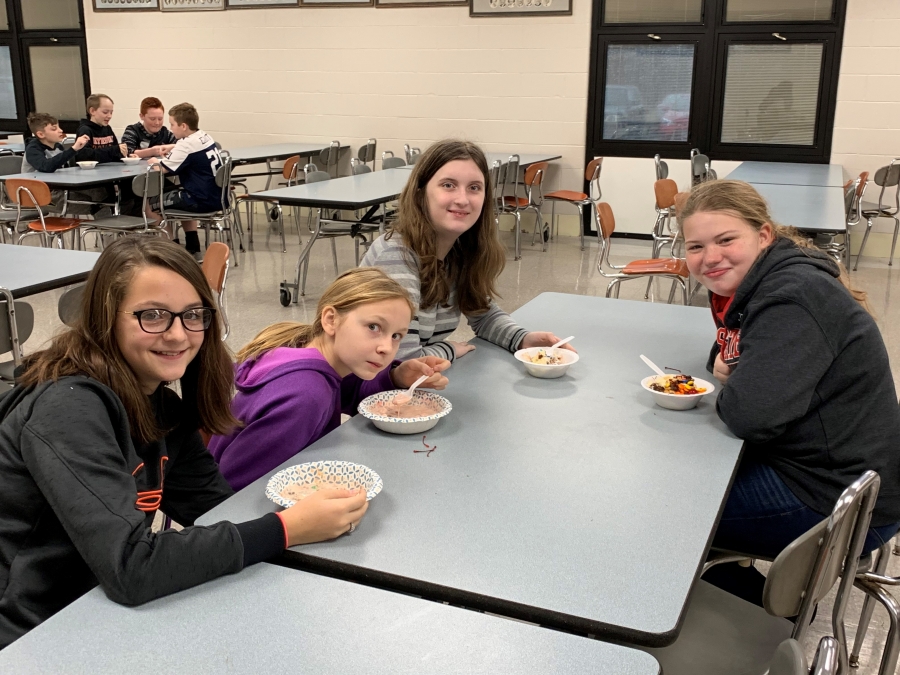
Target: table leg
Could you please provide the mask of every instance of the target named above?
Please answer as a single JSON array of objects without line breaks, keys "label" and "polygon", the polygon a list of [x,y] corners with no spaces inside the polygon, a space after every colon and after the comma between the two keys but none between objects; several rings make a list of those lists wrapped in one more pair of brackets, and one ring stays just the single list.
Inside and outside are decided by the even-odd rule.
[{"label": "table leg", "polygon": [[10,291],[6,288],[0,287],[0,294],[5,300],[11,340],[14,365],[20,366],[23,356],[19,339],[18,330],[15,313],[14,299]]}]

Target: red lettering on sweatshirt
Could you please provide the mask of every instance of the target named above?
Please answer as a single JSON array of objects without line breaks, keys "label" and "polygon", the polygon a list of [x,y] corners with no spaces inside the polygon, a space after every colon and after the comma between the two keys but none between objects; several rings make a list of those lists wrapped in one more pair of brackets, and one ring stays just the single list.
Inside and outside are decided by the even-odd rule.
[{"label": "red lettering on sweatshirt", "polygon": [[107,136],[103,137],[93,137],[92,147],[96,149],[96,148],[100,148],[113,145],[115,140],[113,136]]},{"label": "red lettering on sweatshirt", "polygon": [[726,365],[733,366],[737,364],[739,360],[740,354],[739,343],[740,345],[740,329],[731,329],[724,327],[720,327],[717,331],[717,335],[716,340],[719,345],[721,358]]}]

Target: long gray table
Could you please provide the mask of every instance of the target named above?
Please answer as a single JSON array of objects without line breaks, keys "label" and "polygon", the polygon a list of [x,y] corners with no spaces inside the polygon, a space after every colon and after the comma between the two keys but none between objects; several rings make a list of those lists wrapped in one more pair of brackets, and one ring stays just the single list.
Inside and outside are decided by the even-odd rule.
[{"label": "long gray table", "polygon": [[291,571],[274,565],[260,564],[236,574],[132,609],[114,604],[97,588],[0,652],[0,671],[16,675],[58,674],[108,675],[130,672],[175,673],[279,673],[475,674],[615,673],[619,675],[659,675],[659,663],[646,653],[423,600],[316,575]]},{"label": "long gray table", "polygon": [[[573,336],[581,358],[562,379],[544,380],[529,377],[509,352],[479,339],[477,349],[454,363],[445,395],[453,404],[453,412],[427,433],[427,442],[438,447],[430,456],[413,452],[423,448],[422,436],[389,435],[358,415],[283,465],[336,458],[365,464],[379,473],[385,484],[356,532],[335,541],[292,548],[279,559],[281,563],[628,644],[663,646],[676,640],[686,602],[703,562],[740,456],[741,445],[715,416],[713,397],[706,397],[695,410],[682,412],[659,409],[638,383],[650,373],[638,354],[701,377],[715,332],[709,310],[545,292],[512,315],[523,326]],[[277,509],[263,494],[268,474],[198,520],[202,525],[224,520],[243,521]]]},{"label": "long gray table", "polygon": [[267,160],[282,160],[296,155],[309,156],[316,154],[329,147],[329,143],[316,142],[318,143],[282,143],[242,147],[227,150],[236,166],[255,163],[261,163]]},{"label": "long gray table", "polygon": [[498,152],[485,152],[489,167],[495,161],[499,161],[504,164],[507,163],[510,156],[515,154],[519,154],[519,167],[526,168],[532,164],[540,162],[547,162],[561,159],[561,155],[549,153],[518,153],[512,152],[508,153]]},{"label": "long gray table", "polygon": [[14,143],[4,142],[0,144],[0,152],[8,151],[20,155],[24,153],[25,147],[25,143]]},{"label": "long gray table", "polygon": [[778,224],[793,226],[804,232],[817,233],[844,233],[847,229],[843,188],[796,185],[783,185],[764,183],[752,183],[753,187],[765,198],[769,205],[771,215]]},{"label": "long gray table", "polygon": [[0,176],[0,182],[12,179],[34,179],[42,181],[51,187],[65,189],[71,189],[123,181],[132,179],[139,174],[147,171],[148,165],[145,159],[137,164],[125,164],[121,162],[117,162],[98,164],[94,169],[82,169],[78,167],[67,167],[51,173],[37,172],[13,174]]},{"label": "long gray table", "polygon": [[92,252],[75,251],[38,247],[0,244],[0,298],[4,300],[13,347],[12,351],[14,362],[19,365],[22,356],[15,316],[11,310],[14,306],[13,300],[84,281],[88,276],[100,254]]},{"label": "long gray table", "polygon": [[830,187],[842,187],[844,183],[843,168],[840,164],[818,164],[767,162],[745,161],[728,175],[729,179],[739,180],[751,183],[758,183],[788,185]]}]

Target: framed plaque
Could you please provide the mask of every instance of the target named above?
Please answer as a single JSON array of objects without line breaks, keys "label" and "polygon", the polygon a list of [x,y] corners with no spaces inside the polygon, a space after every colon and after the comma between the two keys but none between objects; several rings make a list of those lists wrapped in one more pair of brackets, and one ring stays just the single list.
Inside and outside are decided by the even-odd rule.
[{"label": "framed plaque", "polygon": [[300,0],[300,5],[303,7],[366,7],[374,5],[374,0]]},{"label": "framed plaque", "polygon": [[93,0],[93,7],[94,11],[159,11],[159,0]]},{"label": "framed plaque", "polygon": [[160,10],[166,12],[189,11],[198,11],[221,10],[225,10],[225,0],[159,0],[161,4]]},{"label": "framed plaque", "polygon": [[572,0],[469,0],[469,14],[473,17],[491,17],[517,15],[541,15],[545,16],[560,15],[572,15]]},{"label": "framed plaque", "polygon": [[227,8],[237,8],[274,7],[295,7],[299,5],[299,0],[226,0]]},{"label": "framed plaque", "polygon": [[464,6],[468,4],[470,0],[375,0],[376,7],[426,7],[449,6]]}]

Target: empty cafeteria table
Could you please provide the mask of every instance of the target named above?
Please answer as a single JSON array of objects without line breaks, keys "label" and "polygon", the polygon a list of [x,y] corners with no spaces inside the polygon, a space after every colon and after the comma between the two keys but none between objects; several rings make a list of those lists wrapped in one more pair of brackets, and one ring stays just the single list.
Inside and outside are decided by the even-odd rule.
[{"label": "empty cafeteria table", "polygon": [[752,183],[830,187],[842,187],[844,183],[843,168],[840,164],[821,164],[764,162],[748,161],[741,164],[729,174],[726,178]]},{"label": "empty cafeteria table", "polygon": [[[560,380],[531,378],[509,352],[479,339],[477,350],[453,363],[445,395],[454,409],[428,433],[425,442],[437,448],[426,455],[422,435],[400,436],[381,432],[359,414],[282,466],[333,458],[367,465],[381,476],[384,486],[356,531],[330,542],[292,548],[279,559],[279,563],[633,645],[664,646],[676,640],[688,598],[701,568],[740,457],[742,442],[729,433],[714,411],[714,396],[705,397],[696,409],[681,412],[659,409],[639,382],[651,373],[638,357],[642,352],[660,364],[701,376],[716,332],[707,309],[545,292],[512,314],[520,325],[575,336],[580,359]],[[240,522],[278,509],[265,495],[266,475],[199,519],[201,525],[227,519]]]},{"label": "empty cafeteria table", "polygon": [[495,161],[499,161],[505,165],[511,155],[518,154],[520,159],[519,166],[524,168],[539,162],[547,162],[561,159],[561,155],[548,153],[518,153],[486,152],[485,154],[489,167]]},{"label": "empty cafeteria table", "polygon": [[0,671],[19,675],[66,674],[104,675],[131,672],[174,673],[345,673],[398,674],[514,673],[521,675],[612,673],[619,675],[659,675],[659,664],[648,654],[634,650],[317,575],[300,573],[273,565],[260,564],[233,575],[133,608],[116,605],[96,588],[0,652]]},{"label": "empty cafeteria table", "polygon": [[235,166],[286,159],[295,155],[310,156],[319,153],[331,144],[318,142],[320,143],[284,143],[227,149]]},{"label": "empty cafeteria table", "polygon": [[24,135],[22,131],[0,131],[0,139],[6,139],[12,136],[17,135]]},{"label": "empty cafeteria table", "polygon": [[752,183],[753,187],[768,201],[772,217],[778,224],[792,226],[804,232],[813,233],[844,233],[847,229],[843,188],[796,185],[786,185],[763,183]]},{"label": "empty cafeteria table", "polygon": [[[252,197],[263,199],[277,200],[281,205],[304,206],[316,209],[354,210],[369,207],[367,213],[357,221],[347,221],[348,227],[354,223],[371,223],[379,206],[399,197],[412,172],[398,169],[388,169],[308,184],[304,184],[253,193]],[[286,306],[290,303],[292,290],[294,303],[298,302],[301,285],[301,270],[318,236],[321,225],[319,214],[317,214],[314,233],[301,251],[297,263],[294,284],[284,280],[280,287],[281,302]]]},{"label": "empty cafeteria table", "polygon": [[6,153],[19,154],[23,154],[25,149],[25,143],[11,143],[5,142],[0,144],[0,154]]},{"label": "empty cafeteria table", "polygon": [[[11,299],[19,299],[29,296],[86,280],[100,253],[65,250],[19,245],[8,245],[0,244],[0,297],[4,297],[9,304]],[[18,363],[22,354],[14,348],[13,352],[14,360]]]},{"label": "empty cafeteria table", "polygon": [[127,165],[120,162],[98,164],[94,169],[82,169],[78,167],[67,167],[51,173],[37,172],[13,174],[9,175],[0,175],[0,182],[12,179],[36,179],[44,182],[53,188],[70,189],[113,183],[133,179],[136,175],[148,171],[148,165],[146,161],[142,161],[136,164]]}]

